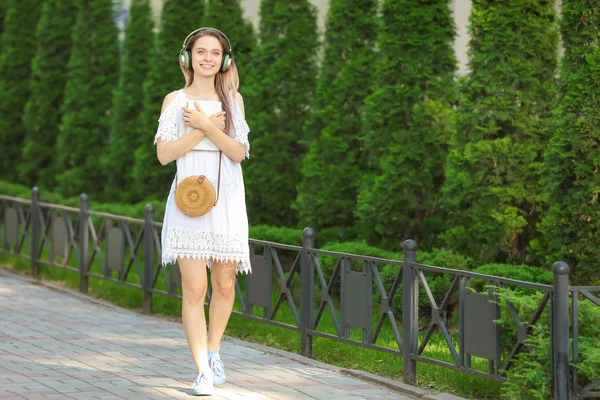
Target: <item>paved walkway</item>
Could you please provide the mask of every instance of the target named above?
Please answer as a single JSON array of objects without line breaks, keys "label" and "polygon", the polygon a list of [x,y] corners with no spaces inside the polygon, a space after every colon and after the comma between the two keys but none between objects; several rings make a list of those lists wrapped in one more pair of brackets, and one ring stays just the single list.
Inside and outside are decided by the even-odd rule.
[{"label": "paved walkway", "polygon": [[[142,315],[107,304],[55,290],[26,279],[0,271],[0,399],[150,399],[191,398],[188,391],[194,377],[194,369],[180,324],[155,317]],[[217,388],[213,399],[386,399],[407,400],[412,398],[382,386],[342,374],[332,366],[321,368],[320,363],[280,351],[271,352],[261,346],[232,339],[223,343],[221,352],[228,374],[228,383]]]}]

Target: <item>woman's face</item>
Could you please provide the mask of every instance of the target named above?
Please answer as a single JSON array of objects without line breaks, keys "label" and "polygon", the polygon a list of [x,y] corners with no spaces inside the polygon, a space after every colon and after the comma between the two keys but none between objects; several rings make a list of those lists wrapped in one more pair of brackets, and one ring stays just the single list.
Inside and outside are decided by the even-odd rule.
[{"label": "woman's face", "polygon": [[208,77],[216,75],[220,68],[223,55],[223,50],[218,39],[213,36],[206,35],[198,38],[192,47],[192,67],[195,73]]}]

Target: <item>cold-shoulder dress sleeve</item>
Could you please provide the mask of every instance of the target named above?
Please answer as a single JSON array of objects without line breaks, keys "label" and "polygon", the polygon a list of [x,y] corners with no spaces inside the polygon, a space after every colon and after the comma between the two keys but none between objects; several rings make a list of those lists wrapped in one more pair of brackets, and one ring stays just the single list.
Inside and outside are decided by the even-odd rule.
[{"label": "cold-shoulder dress sleeve", "polygon": [[233,99],[233,123],[235,131],[234,139],[245,146],[246,150],[245,154],[245,158],[249,158],[250,144],[249,145],[248,134],[250,133],[250,129],[245,119],[240,107],[235,99]]},{"label": "cold-shoulder dress sleeve", "polygon": [[154,140],[154,144],[156,144],[159,138],[168,142],[178,139],[177,110],[177,100],[178,96],[175,97],[168,105],[160,115],[158,128]]}]

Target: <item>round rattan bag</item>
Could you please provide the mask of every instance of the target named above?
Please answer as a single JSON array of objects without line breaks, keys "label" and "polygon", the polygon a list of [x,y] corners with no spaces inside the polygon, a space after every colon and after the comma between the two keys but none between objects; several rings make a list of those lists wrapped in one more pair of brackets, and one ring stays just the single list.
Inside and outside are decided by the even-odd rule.
[{"label": "round rattan bag", "polygon": [[216,204],[217,199],[214,187],[204,175],[192,176],[186,178],[177,185],[175,192],[175,201],[177,206],[185,215],[193,217],[197,216],[201,216],[209,212]]}]

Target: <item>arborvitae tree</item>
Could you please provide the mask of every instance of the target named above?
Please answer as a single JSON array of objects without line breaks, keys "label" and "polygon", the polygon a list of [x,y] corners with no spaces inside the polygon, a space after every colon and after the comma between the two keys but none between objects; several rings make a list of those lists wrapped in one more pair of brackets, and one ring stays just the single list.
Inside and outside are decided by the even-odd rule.
[{"label": "arborvitae tree", "polygon": [[143,84],[150,67],[150,56],[154,42],[152,11],[148,0],[133,0],[130,5],[129,18],[126,26],[124,48],[121,65],[118,86],[113,99],[113,114],[106,155],[103,159],[103,166],[107,180],[105,191],[105,197],[111,201],[122,201],[130,198],[128,191],[132,184],[131,176],[127,173],[132,167],[135,161],[134,152],[141,142],[149,138],[148,132],[140,130],[139,115],[144,106],[143,101],[144,94]]},{"label": "arborvitae tree", "polygon": [[131,190],[132,200],[138,201],[150,197],[164,200],[174,176],[175,172],[175,162],[163,167],[157,160],[155,147],[153,143],[164,97],[170,92],[184,87],[185,80],[178,63],[179,52],[186,36],[194,30],[198,28],[204,14],[204,4],[195,0],[166,0],[162,7],[160,32],[151,59],[151,66],[143,85],[144,91],[144,105],[140,123],[140,141],[135,152],[135,161],[131,174],[133,181]]},{"label": "arborvitae tree", "polygon": [[447,214],[448,229],[444,235],[445,241],[455,249],[476,257],[481,261],[524,261],[526,247],[533,234],[540,215],[540,192],[538,172],[543,150],[548,142],[548,125],[550,108],[554,95],[558,37],[553,6],[554,0],[509,0],[502,2],[491,0],[478,0],[473,2],[473,10],[470,19],[470,73],[461,89],[462,97],[457,113],[458,117],[446,168],[446,179],[442,206]]},{"label": "arborvitae tree", "polygon": [[216,28],[224,32],[231,41],[236,64],[239,68],[239,73],[241,86],[246,83],[246,76],[249,70],[247,66],[252,62],[252,53],[256,45],[256,38],[252,24],[243,18],[243,11],[240,5],[240,0],[208,0],[206,11],[202,25]]},{"label": "arborvitae tree", "polygon": [[76,23],[73,29],[73,46],[68,65],[61,129],[57,142],[57,153],[58,169],[62,172],[57,176],[58,188],[62,195],[73,196],[84,192],[96,195],[101,195],[106,179],[99,160],[105,151],[110,128],[110,119],[113,91],[117,83],[118,75],[118,30],[113,19],[112,0],[89,0],[84,2],[78,2],[79,6]]},{"label": "arborvitae tree", "polygon": [[0,0],[0,55],[2,51],[2,41],[3,43],[2,35],[4,31],[5,20],[7,8],[8,3],[7,5],[8,0]]},{"label": "arborvitae tree", "polygon": [[24,110],[23,119],[26,135],[22,150],[22,160],[18,166],[20,181],[28,185],[40,185],[50,189],[54,184],[56,151],[55,147],[61,119],[60,107],[63,102],[63,97],[65,88],[67,64],[72,46],[71,35],[76,16],[77,9],[75,0],[46,0],[41,9],[41,14],[36,31],[36,52],[32,64],[32,70],[30,84],[30,95]]},{"label": "arborvitae tree", "polygon": [[4,20],[6,12],[6,0],[0,0],[0,52],[2,48],[1,42],[2,44],[2,39],[1,39],[3,31],[4,31]]},{"label": "arborvitae tree", "polygon": [[290,2],[282,0],[262,0],[260,10],[260,45],[255,53],[249,76],[249,86],[245,92],[245,102],[251,133],[251,158],[245,166],[245,173],[249,216],[251,223],[290,226],[297,224],[297,217],[291,207],[297,196],[296,186],[301,178],[301,158],[306,149],[303,143],[303,127],[310,111],[310,105],[315,89],[318,42],[316,22],[316,8],[307,0]]},{"label": "arborvitae tree", "polygon": [[[301,226],[311,226],[318,230],[325,228],[339,228],[341,237],[347,238],[353,235],[347,230],[355,225],[354,216],[358,186],[365,167],[360,152],[359,134],[364,101],[374,77],[373,67],[376,54],[373,49],[376,33],[376,0],[332,0],[327,16],[323,58],[313,109],[313,118],[319,121],[309,125],[308,135],[316,135],[302,165],[302,181],[298,187],[298,197],[295,206],[299,212]],[[309,131],[319,127],[319,131],[315,133]]]},{"label": "arborvitae tree", "polygon": [[548,209],[540,226],[542,237],[542,246],[538,248],[546,258],[547,265],[559,260],[564,260],[570,265],[573,283],[592,285],[600,285],[600,204],[598,196],[600,192],[600,149],[598,145],[600,138],[600,98],[598,94],[598,84],[600,77],[600,12],[598,1],[572,0],[562,4],[561,30],[565,51],[560,70],[560,97],[553,116],[552,127],[553,134],[545,155],[542,178],[545,202]]},{"label": "arborvitae tree", "polygon": [[21,159],[21,149],[25,136],[25,131],[21,120],[24,107],[29,96],[29,86],[32,60],[37,49],[36,36],[32,31],[37,24],[39,16],[40,0],[4,0],[6,5],[6,12],[4,22],[4,32],[2,36],[2,52],[0,56],[0,141],[2,148],[2,156],[0,160],[0,168],[4,180],[20,181],[18,174],[17,167]]},{"label": "arborvitae tree", "polygon": [[454,80],[456,61],[452,46],[455,30],[448,0],[425,1],[403,0],[388,0],[383,4],[382,27],[377,46],[382,54],[377,61],[374,93],[367,98],[362,135],[372,169],[360,190],[357,212],[362,232],[370,243],[397,249],[398,242],[410,237],[429,244],[439,227],[438,207],[449,135],[450,107],[455,97]]}]

